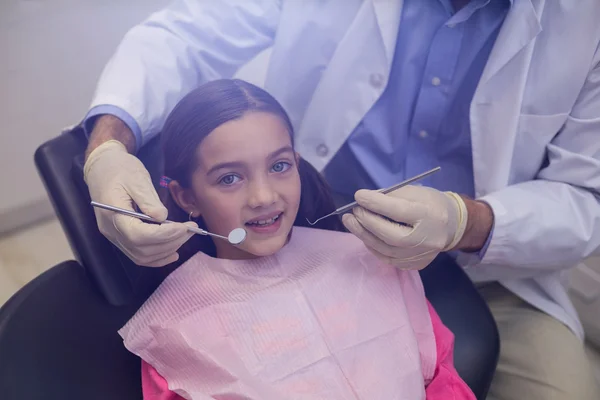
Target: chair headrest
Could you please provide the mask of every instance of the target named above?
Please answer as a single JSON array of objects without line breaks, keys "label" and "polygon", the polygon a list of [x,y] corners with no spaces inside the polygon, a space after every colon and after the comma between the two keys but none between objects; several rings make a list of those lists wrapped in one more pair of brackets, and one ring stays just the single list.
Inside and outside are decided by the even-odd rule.
[{"label": "chair headrest", "polygon": [[[148,297],[166,276],[176,268],[176,264],[160,268],[141,267],[136,265],[99,232],[88,190],[83,178],[84,153],[87,145],[87,140],[81,127],[77,127],[41,145],[35,153],[35,163],[48,194],[74,253],[100,291],[111,305],[122,305],[136,303]],[[159,140],[157,136],[140,150],[138,156],[150,173],[154,185],[158,189],[162,167]]]}]

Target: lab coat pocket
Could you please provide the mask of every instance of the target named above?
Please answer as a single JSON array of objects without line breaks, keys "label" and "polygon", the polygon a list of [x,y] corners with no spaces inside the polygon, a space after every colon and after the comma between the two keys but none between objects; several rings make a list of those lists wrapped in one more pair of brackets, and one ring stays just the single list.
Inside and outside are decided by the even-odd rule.
[{"label": "lab coat pocket", "polygon": [[560,131],[568,116],[568,112],[550,115],[528,114],[520,114],[513,158],[512,182],[519,182],[533,179],[542,167],[545,161],[546,155],[546,147]]}]

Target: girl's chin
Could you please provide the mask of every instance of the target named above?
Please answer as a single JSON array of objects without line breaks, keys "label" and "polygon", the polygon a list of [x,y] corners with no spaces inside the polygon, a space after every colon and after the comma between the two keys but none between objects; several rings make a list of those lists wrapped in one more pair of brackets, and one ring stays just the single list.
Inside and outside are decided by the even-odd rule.
[{"label": "girl's chin", "polygon": [[268,240],[259,240],[253,241],[251,237],[250,240],[241,247],[245,251],[250,254],[257,257],[262,257],[271,256],[275,254],[283,248],[287,243],[289,239],[289,234],[285,236],[281,235],[276,237],[269,238]]}]

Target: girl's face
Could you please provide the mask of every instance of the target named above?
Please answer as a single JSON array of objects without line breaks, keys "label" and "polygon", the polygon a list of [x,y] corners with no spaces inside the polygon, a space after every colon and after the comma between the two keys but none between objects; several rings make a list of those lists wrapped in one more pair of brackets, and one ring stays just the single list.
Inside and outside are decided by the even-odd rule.
[{"label": "girl's face", "polygon": [[285,245],[298,211],[300,201],[301,187],[297,164],[297,156],[292,147],[290,135],[285,125],[277,116],[263,112],[249,112],[239,119],[228,122],[218,127],[203,140],[196,151],[199,163],[192,176],[192,184],[190,189],[173,190],[174,197],[181,207],[195,216],[202,216],[210,232],[226,236],[235,228],[242,227],[247,230],[247,237],[241,245],[234,246],[223,240],[215,239],[218,258],[239,259],[274,254]]}]

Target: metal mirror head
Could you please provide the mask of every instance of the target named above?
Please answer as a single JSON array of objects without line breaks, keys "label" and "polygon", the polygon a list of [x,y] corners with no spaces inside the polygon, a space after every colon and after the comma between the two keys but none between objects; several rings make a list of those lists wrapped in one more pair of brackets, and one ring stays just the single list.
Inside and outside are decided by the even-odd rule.
[{"label": "metal mirror head", "polygon": [[244,228],[236,228],[231,231],[228,236],[228,240],[231,244],[238,245],[242,243],[245,240],[247,233]]}]

